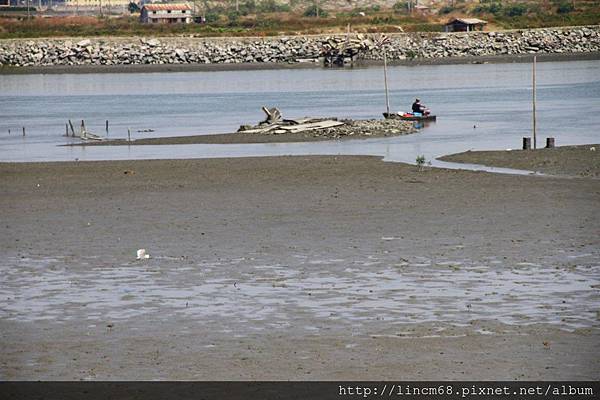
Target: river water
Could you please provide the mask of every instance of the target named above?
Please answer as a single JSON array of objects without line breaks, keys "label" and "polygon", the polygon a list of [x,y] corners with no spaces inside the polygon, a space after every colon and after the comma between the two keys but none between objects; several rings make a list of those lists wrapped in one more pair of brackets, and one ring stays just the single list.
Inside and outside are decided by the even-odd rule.
[{"label": "river water", "polygon": [[[254,123],[264,118],[260,106],[277,106],[286,117],[319,116],[334,116],[342,118],[380,118],[385,106],[382,69],[378,67],[343,69],[323,69],[158,73],[0,75],[0,161],[38,161],[228,157],[322,154],[379,155],[390,161],[414,162],[416,156],[423,154],[429,161],[441,155],[469,150],[519,148],[522,137],[531,135],[531,65],[512,63],[389,67],[391,110],[407,110],[415,97],[420,97],[438,116],[438,121],[422,129],[416,134],[402,137],[326,142],[273,144],[74,147],[59,146],[79,139],[64,138],[65,124],[70,118],[77,128],[83,118],[91,132],[105,134],[105,119],[110,123],[109,138],[125,138],[129,127],[134,138],[234,132],[241,124]],[[556,137],[557,145],[593,143],[600,141],[600,60],[538,63],[537,77],[538,143],[543,145],[546,136]],[[154,129],[152,133],[136,132],[145,129]],[[22,136],[22,126],[26,126],[26,137]]]}]

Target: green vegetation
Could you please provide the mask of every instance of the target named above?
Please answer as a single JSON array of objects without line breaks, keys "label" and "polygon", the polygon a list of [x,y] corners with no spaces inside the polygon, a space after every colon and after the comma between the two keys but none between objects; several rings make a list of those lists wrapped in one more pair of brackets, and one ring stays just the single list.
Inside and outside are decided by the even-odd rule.
[{"label": "green vegetation", "polygon": [[420,171],[422,171],[425,165],[426,161],[424,154],[416,157],[416,163],[419,170]]},{"label": "green vegetation", "polygon": [[128,9],[130,13],[136,13],[140,11],[140,9],[136,2],[130,2],[128,6]]},{"label": "green vegetation", "polygon": [[129,7],[130,15],[115,16],[102,18],[85,16],[41,17],[32,12],[29,20],[23,7],[0,13],[0,38],[61,36],[148,35],[245,36],[263,36],[344,32],[349,24],[353,32],[372,33],[378,32],[419,31],[428,32],[443,31],[443,26],[450,16],[472,16],[487,20],[491,29],[501,29],[600,24],[600,2],[587,0],[458,0],[443,3],[430,13],[415,12],[409,13],[408,0],[396,1],[391,8],[384,8],[378,1],[370,2],[371,6],[350,8],[332,13],[333,9],[327,6],[328,0],[319,0],[319,18],[316,18],[315,1],[287,0],[239,0],[237,12],[235,0],[197,0],[198,15],[203,14],[207,24],[159,24],[149,25],[140,23],[137,17],[139,11],[133,3]]},{"label": "green vegetation", "polygon": [[575,8],[572,2],[568,1],[561,1],[558,5],[557,9],[557,13],[562,14],[564,14],[572,12],[576,9]]}]

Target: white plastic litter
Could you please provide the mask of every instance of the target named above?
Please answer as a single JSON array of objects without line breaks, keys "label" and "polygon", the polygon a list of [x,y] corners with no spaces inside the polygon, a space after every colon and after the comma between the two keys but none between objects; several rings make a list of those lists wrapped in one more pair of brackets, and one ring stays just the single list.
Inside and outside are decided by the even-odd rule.
[{"label": "white plastic litter", "polygon": [[145,249],[138,249],[137,252],[137,258],[138,260],[143,259],[149,259],[151,255],[147,254]]}]

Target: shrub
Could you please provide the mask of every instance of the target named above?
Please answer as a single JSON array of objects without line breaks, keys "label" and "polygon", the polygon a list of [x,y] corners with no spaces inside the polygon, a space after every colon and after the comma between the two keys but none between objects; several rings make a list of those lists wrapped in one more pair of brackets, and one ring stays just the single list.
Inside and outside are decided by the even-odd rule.
[{"label": "shrub", "polygon": [[562,14],[570,13],[570,12],[574,11],[575,8],[572,2],[566,1],[564,1],[559,4],[557,9],[557,13]]},{"label": "shrub", "polygon": [[505,14],[510,17],[512,17],[521,16],[525,14],[527,10],[527,7],[523,4],[516,4],[509,7],[505,10]]},{"label": "shrub", "polygon": [[130,13],[135,13],[140,11],[140,9],[138,5],[134,2],[130,2],[128,6],[128,9]]},{"label": "shrub", "polygon": [[500,14],[502,11],[502,7],[501,3],[495,2],[489,2],[486,4],[482,4],[474,8],[474,12],[477,13],[488,13],[496,15]]},{"label": "shrub", "polygon": [[220,14],[218,12],[210,11],[205,14],[206,22],[209,23],[213,23],[219,21],[220,18]]},{"label": "shrub", "polygon": [[231,11],[233,12],[228,13],[227,17],[229,22],[229,25],[234,25],[238,22],[240,15],[241,14],[235,11]]},{"label": "shrub", "polygon": [[[304,16],[309,17],[316,17],[317,15],[317,10],[316,5],[312,5],[306,9],[303,14]],[[320,8],[319,9],[319,16],[322,17],[327,17],[328,13],[324,10]]]},{"label": "shrub", "polygon": [[448,5],[446,6],[442,6],[444,7],[440,8],[439,13],[441,15],[448,14],[455,10],[454,9],[452,6],[448,6]]},{"label": "shrub", "polygon": [[424,155],[421,155],[416,157],[416,163],[420,171],[423,170],[424,166],[425,166],[426,160]]},{"label": "shrub", "polygon": [[407,12],[408,10],[408,3],[405,1],[396,1],[398,2],[394,3],[393,8],[394,12]]}]

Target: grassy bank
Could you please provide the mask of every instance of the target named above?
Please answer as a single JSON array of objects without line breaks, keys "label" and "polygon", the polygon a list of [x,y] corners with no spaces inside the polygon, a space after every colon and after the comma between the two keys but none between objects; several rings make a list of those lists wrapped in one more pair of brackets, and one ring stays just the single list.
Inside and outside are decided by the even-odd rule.
[{"label": "grassy bank", "polygon": [[78,15],[45,17],[42,12],[28,18],[24,13],[0,13],[0,38],[20,38],[85,36],[182,35],[211,36],[264,36],[333,33],[345,32],[350,24],[352,31],[365,33],[410,31],[443,31],[444,24],[452,17],[479,17],[489,22],[488,29],[533,28],[537,27],[591,25],[600,24],[600,3],[583,0],[565,2],[556,0],[540,1],[503,1],[487,0],[479,2],[464,0],[440,5],[425,12],[408,12],[405,2],[398,1],[391,7],[380,6],[375,1],[372,6],[347,9],[336,9],[332,1],[323,1],[323,10],[316,16],[314,10],[298,5],[292,7],[281,1],[274,6],[259,6],[266,1],[253,2],[241,1],[239,12],[228,2],[213,2],[198,10],[195,15],[203,15],[207,22],[203,24],[163,24],[149,25],[139,23],[138,14],[105,16],[86,16]]}]

